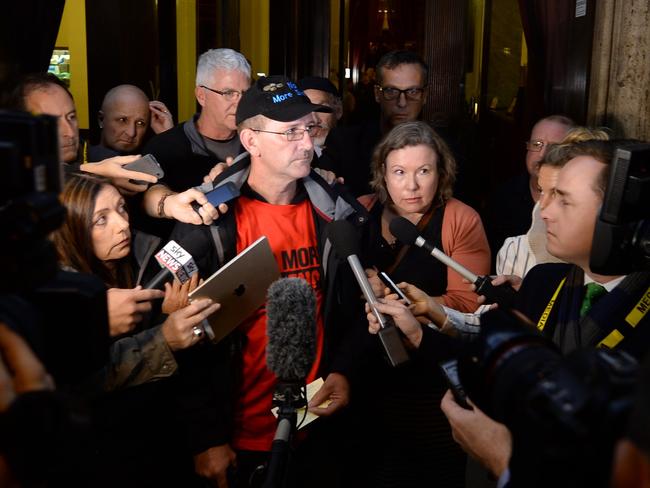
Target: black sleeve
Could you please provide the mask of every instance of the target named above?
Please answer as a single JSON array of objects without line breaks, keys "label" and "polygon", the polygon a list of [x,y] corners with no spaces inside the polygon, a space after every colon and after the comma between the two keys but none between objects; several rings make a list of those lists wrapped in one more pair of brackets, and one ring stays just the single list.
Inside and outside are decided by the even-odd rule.
[{"label": "black sleeve", "polygon": [[[238,337],[235,333],[215,345],[207,342],[177,353],[176,357],[179,368],[179,394],[176,402],[179,412],[179,416],[186,432],[188,447],[194,455],[209,448],[229,442],[232,419],[232,406],[235,381],[235,360],[237,349]],[[185,247],[194,257],[201,277],[207,279],[218,267],[210,226],[177,223],[171,237]]]},{"label": "black sleeve", "polygon": [[205,343],[177,353],[177,361],[179,368],[179,394],[176,402],[179,412],[179,416],[186,433],[188,447],[192,454],[197,454],[215,446],[229,443],[232,424],[234,389],[236,384],[234,357],[238,337],[232,334],[217,344]]},{"label": "black sleeve", "polygon": [[82,486],[78,482],[88,476],[91,464],[89,444],[91,437],[91,428],[90,419],[86,411],[77,406],[70,398],[54,391],[36,391],[22,394],[15,400],[7,411],[0,416],[0,451],[5,457],[13,473],[20,482],[21,486],[60,486]]},{"label": "black sleeve", "polygon": [[427,326],[423,326],[423,336],[419,347],[413,357],[416,361],[420,361],[429,364],[433,363],[437,364],[441,361],[459,356],[463,349],[463,341],[434,330]]}]

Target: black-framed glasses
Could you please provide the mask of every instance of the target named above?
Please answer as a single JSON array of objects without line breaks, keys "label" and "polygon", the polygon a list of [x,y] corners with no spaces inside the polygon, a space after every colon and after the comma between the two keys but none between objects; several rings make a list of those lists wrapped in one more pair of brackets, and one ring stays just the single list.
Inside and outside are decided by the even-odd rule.
[{"label": "black-framed glasses", "polygon": [[382,87],[378,85],[376,86],[382,95],[383,99],[387,101],[392,101],[398,99],[403,93],[407,100],[414,101],[421,101],[424,91],[424,87],[415,87],[402,90],[397,88],[391,87]]},{"label": "black-framed glasses", "polygon": [[282,132],[272,131],[257,129],[250,129],[256,132],[260,132],[273,134],[284,135],[289,142],[302,140],[304,136],[305,132],[311,137],[315,136],[321,128],[321,126],[316,124],[307,126],[303,129],[297,128],[292,128]]},{"label": "black-framed glasses", "polygon": [[233,101],[238,100],[242,96],[244,92],[242,91],[228,89],[223,91],[213,89],[204,85],[198,85],[207,90],[220,95],[224,97],[228,101]]},{"label": "black-framed glasses", "polygon": [[525,142],[526,147],[528,151],[535,152],[541,152],[546,145],[548,144],[543,141],[539,140],[531,140]]}]

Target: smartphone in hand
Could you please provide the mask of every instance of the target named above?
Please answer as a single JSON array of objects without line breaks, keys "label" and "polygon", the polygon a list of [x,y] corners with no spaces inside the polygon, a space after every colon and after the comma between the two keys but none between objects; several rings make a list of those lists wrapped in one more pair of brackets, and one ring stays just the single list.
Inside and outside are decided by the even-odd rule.
[{"label": "smartphone in hand", "polygon": [[394,282],[388,275],[388,274],[383,271],[379,273],[379,277],[384,284],[394,293],[398,295],[405,305],[411,305],[411,301],[408,299],[404,293]]},{"label": "smartphone in hand", "polygon": [[[134,161],[123,166],[124,169],[145,173],[154,176],[159,179],[164,176],[164,172],[160,165],[154,156],[150,154],[148,154]],[[151,183],[140,180],[129,180],[129,182],[136,184],[148,185]]]},{"label": "smartphone in hand", "polygon": [[[239,189],[231,182],[227,182],[204,194],[209,202],[216,208],[221,204],[229,201],[239,196],[240,194]],[[192,206],[197,213],[201,206],[193,201]]]}]

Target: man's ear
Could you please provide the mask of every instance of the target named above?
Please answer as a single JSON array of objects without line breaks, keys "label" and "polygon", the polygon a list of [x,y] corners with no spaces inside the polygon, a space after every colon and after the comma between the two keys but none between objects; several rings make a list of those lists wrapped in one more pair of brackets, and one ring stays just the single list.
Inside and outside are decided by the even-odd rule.
[{"label": "man's ear", "polygon": [[198,102],[201,106],[202,107],[204,107],[206,103],[206,90],[202,89],[200,86],[196,86],[195,89],[195,96]]},{"label": "man's ear", "polygon": [[260,149],[258,146],[258,136],[256,132],[251,129],[247,128],[241,131],[239,135],[241,143],[251,156],[255,156],[259,157],[261,154]]},{"label": "man's ear", "polygon": [[101,129],[103,128],[104,114],[102,110],[99,110],[97,116],[97,120],[99,128]]}]

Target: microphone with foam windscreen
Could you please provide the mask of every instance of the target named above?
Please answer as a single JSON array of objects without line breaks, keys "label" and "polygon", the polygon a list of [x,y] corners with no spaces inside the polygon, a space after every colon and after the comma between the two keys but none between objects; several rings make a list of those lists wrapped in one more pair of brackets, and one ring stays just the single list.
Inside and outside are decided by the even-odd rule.
[{"label": "microphone with foam windscreen", "polygon": [[280,381],[295,382],[304,382],[312,366],[315,357],[316,305],[316,299],[313,289],[304,279],[296,278],[282,278],[272,283],[268,290],[266,307],[268,344],[266,349],[267,365],[268,369],[276,375]]},{"label": "microphone with foam windscreen", "polygon": [[377,317],[380,327],[378,334],[391,366],[397,366],[408,361],[409,357],[400,335],[399,330],[394,324],[391,318],[385,316],[376,309],[377,300],[363,268],[358,257],[359,252],[354,227],[347,220],[332,221],[328,226],[328,236],[337,254],[346,258],[360,287],[363,294],[373,313]]},{"label": "microphone with foam windscreen", "polygon": [[283,486],[286,478],[288,453],[292,434],[296,428],[297,418],[296,409],[307,406],[305,382],[314,362],[316,347],[316,299],[313,289],[305,280],[298,278],[282,278],[272,283],[268,290],[266,307],[268,343],[266,349],[267,367],[278,379],[273,398],[273,406],[278,408],[278,424],[272,445],[270,458],[264,487]]},{"label": "microphone with foam windscreen", "polygon": [[164,283],[172,280],[177,277],[182,284],[190,279],[198,270],[195,262],[192,256],[198,256],[206,251],[205,240],[204,235],[197,231],[194,231],[180,239],[180,244],[171,239],[155,256],[156,260],[162,269],[149,282],[144,285],[144,289],[164,289]]},{"label": "microphone with foam windscreen", "polygon": [[390,232],[401,242],[408,245],[414,245],[422,248],[429,252],[432,256],[453,269],[466,279],[475,285],[477,294],[486,296],[487,303],[498,303],[500,307],[511,308],[516,296],[517,292],[507,283],[497,286],[492,285],[490,276],[478,276],[445,254],[423,238],[414,224],[404,217],[397,217],[392,220],[389,225]]}]

